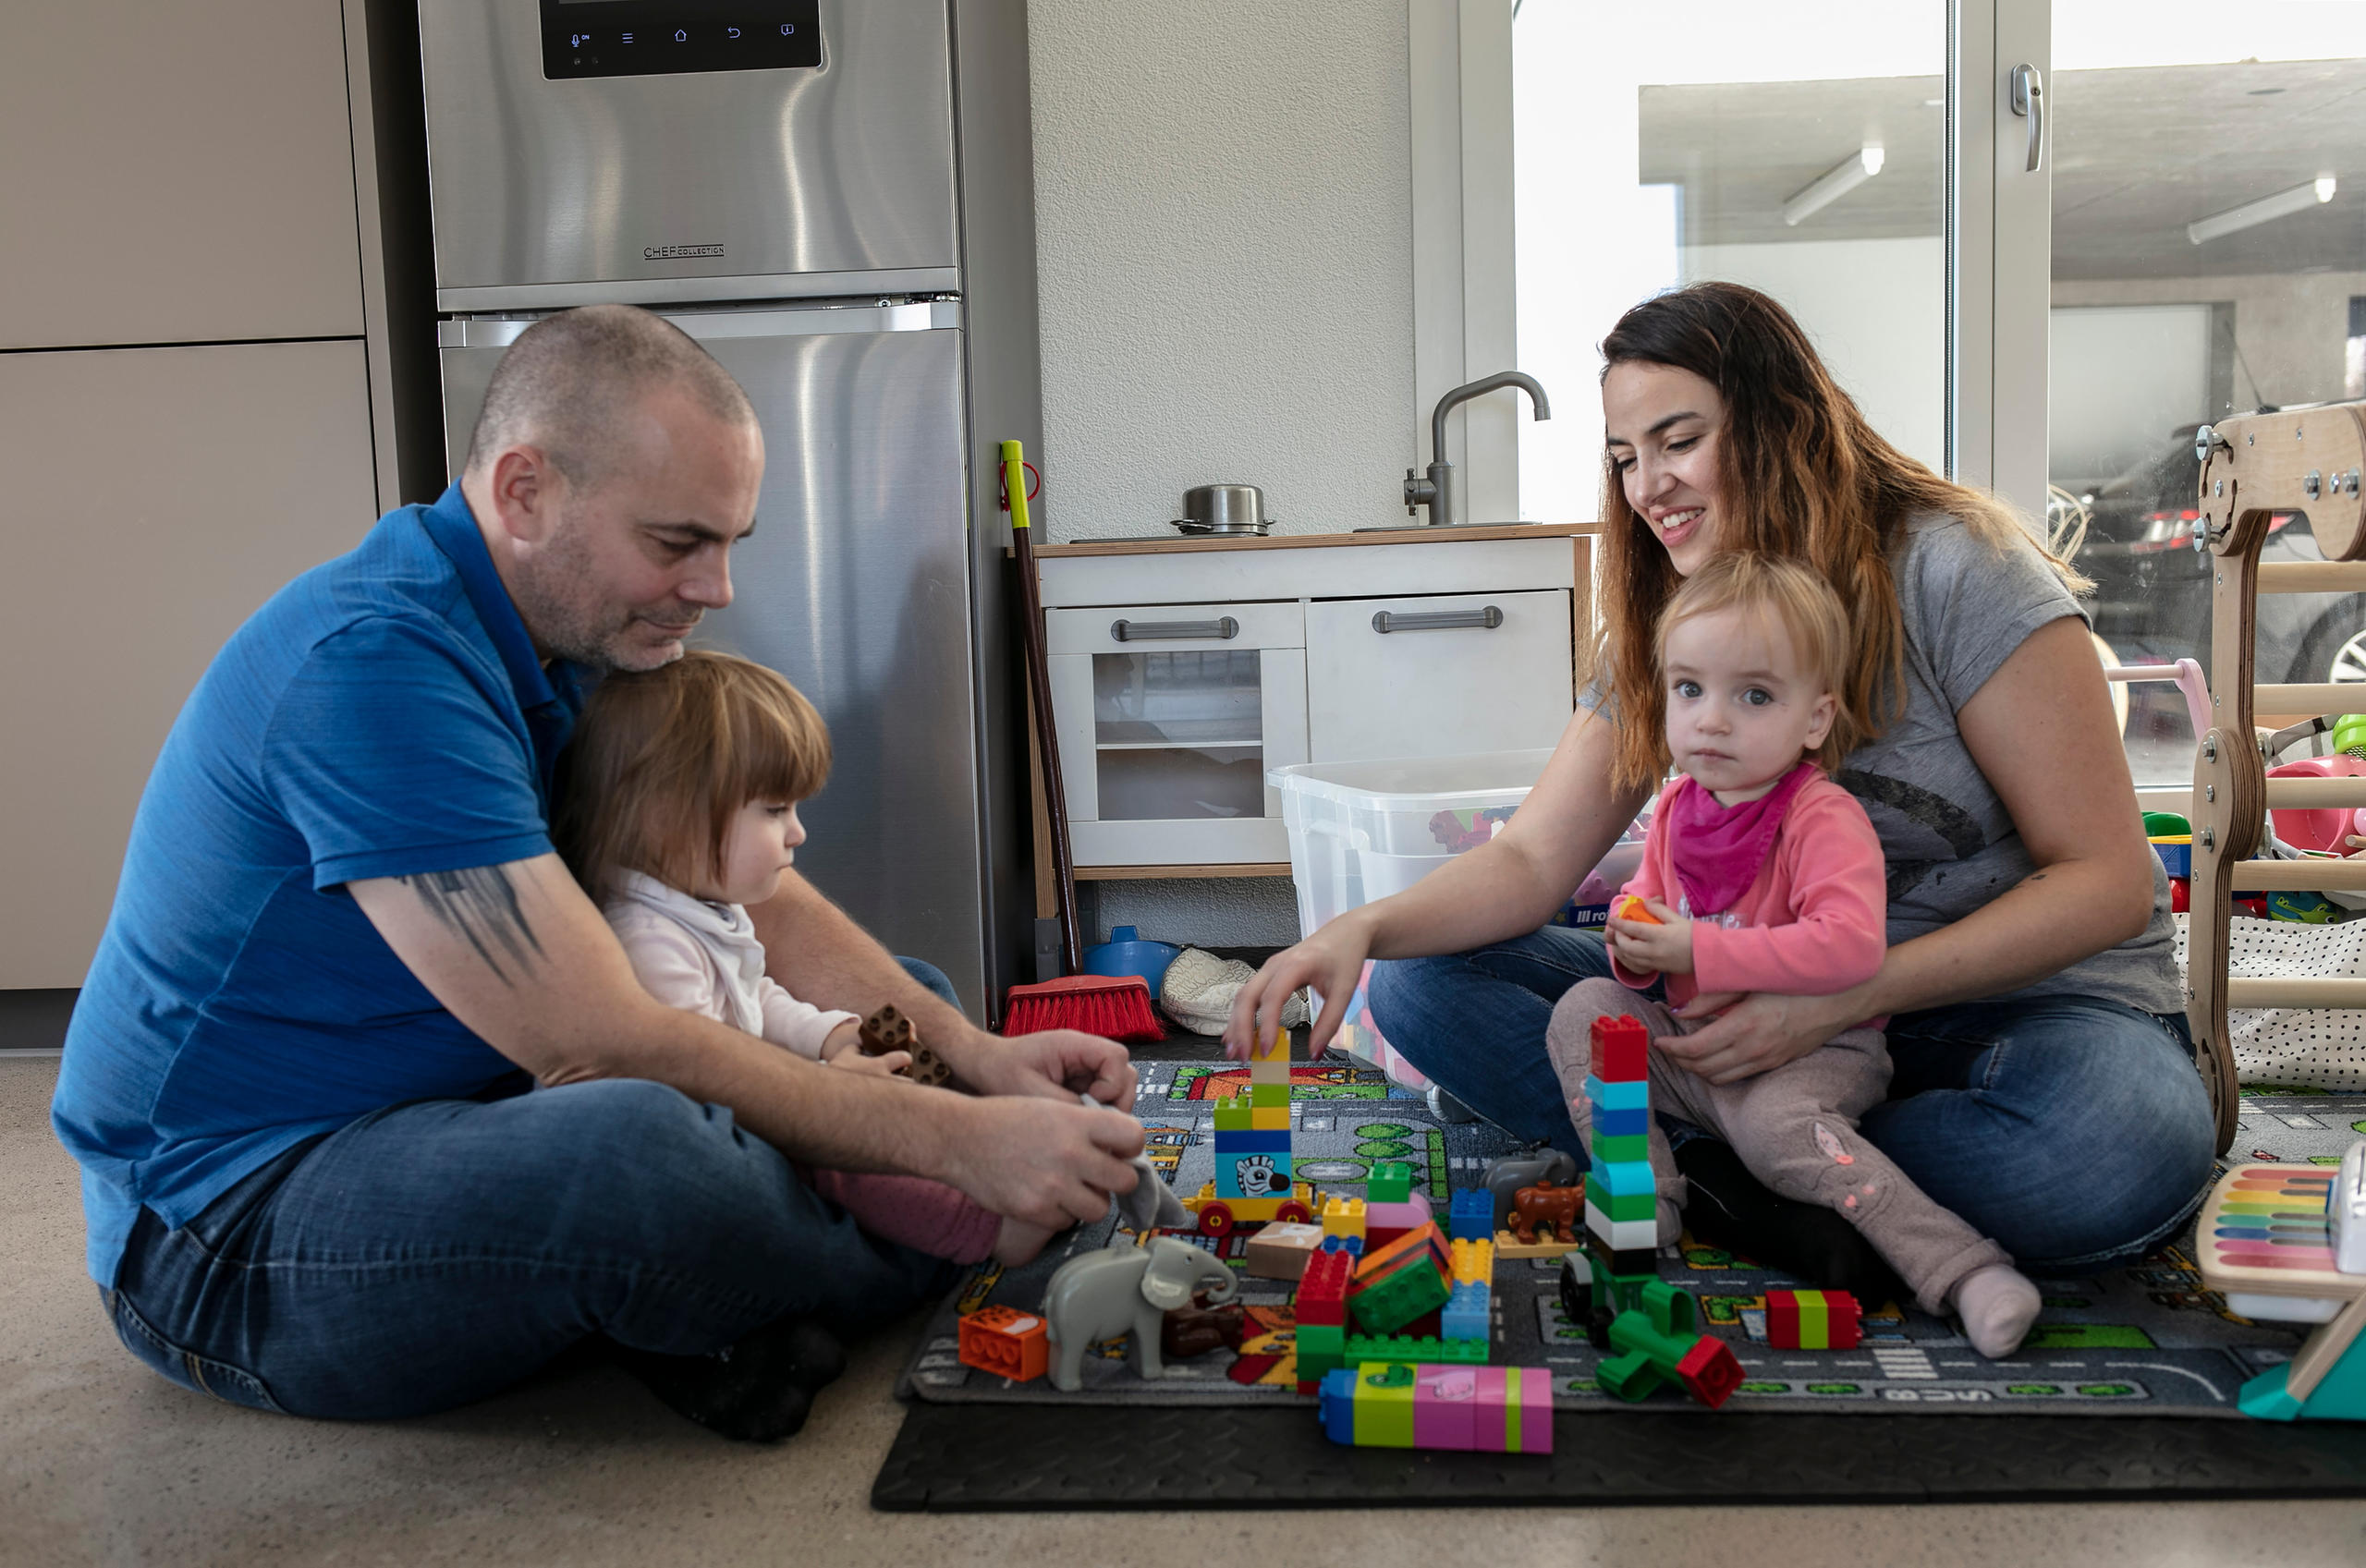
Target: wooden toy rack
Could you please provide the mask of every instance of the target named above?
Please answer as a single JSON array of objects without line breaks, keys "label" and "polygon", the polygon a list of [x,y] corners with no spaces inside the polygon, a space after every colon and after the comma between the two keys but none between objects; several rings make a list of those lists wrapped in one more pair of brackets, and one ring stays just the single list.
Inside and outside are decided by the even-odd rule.
[{"label": "wooden toy rack", "polygon": [[[2360,503],[2360,474],[2366,470],[2366,404],[2350,403],[2233,418],[2196,432],[2201,463],[2199,544],[2212,558],[2212,727],[2200,738],[2195,763],[2187,1011],[2201,1070],[2212,1092],[2220,1153],[2230,1148],[2237,1125],[2238,1085],[2226,1023],[2228,1007],[2366,1008],[2366,978],[2228,978],[2230,892],[2299,890],[2366,891],[2366,861],[2255,860],[2268,808],[2366,808],[2366,778],[2267,780],[2256,717],[2332,714],[2366,708],[2366,691],[2352,684],[2254,685],[2257,594],[2349,591],[2366,590],[2366,529]],[[2259,556],[2274,516],[2304,513],[2324,561],[2262,564]]]}]

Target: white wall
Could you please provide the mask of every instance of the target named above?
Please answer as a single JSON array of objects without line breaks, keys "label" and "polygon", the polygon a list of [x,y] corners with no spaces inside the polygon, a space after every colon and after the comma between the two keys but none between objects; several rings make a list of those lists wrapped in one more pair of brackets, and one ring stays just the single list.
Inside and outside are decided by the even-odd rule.
[{"label": "white wall", "polygon": [[1750,285],[1775,298],[1799,319],[1836,381],[1853,396],[1872,425],[1908,455],[1945,472],[1945,261],[1943,236],[1898,238],[1684,247],[1681,255],[1684,282],[1719,279]]},{"label": "white wall", "polygon": [[1109,4],[1109,0],[1035,0],[1029,7],[1047,490],[1039,504],[1053,540],[1165,533],[1188,487],[1219,480],[1260,484],[1284,532],[1328,531],[1403,520],[1401,475],[1415,461],[1408,43],[1405,0],[1332,0],[1313,8],[1224,0],[1185,7]]},{"label": "white wall", "polygon": [[2262,402],[2284,405],[2344,398],[2344,357],[2349,298],[2366,294],[2366,272],[2165,279],[2056,281],[2051,298],[2055,307],[2222,302],[2233,304],[2235,339],[2239,354],[2234,369],[2232,395],[2237,407],[2248,409]]}]

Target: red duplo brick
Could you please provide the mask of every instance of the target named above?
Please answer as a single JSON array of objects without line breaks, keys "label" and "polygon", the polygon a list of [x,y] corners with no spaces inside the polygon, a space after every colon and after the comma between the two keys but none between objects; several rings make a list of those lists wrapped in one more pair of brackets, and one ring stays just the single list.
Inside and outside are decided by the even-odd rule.
[{"label": "red duplo brick", "polygon": [[1638,1081],[1647,1078],[1646,1056],[1649,1038],[1642,1025],[1629,1015],[1614,1018],[1598,1017],[1592,1021],[1591,1035],[1591,1071],[1604,1083]]},{"label": "red duplo brick", "polygon": [[1311,1258],[1300,1280],[1295,1301],[1295,1320],[1301,1324],[1344,1326],[1346,1319],[1346,1298],[1354,1259],[1347,1252],[1323,1252]]}]

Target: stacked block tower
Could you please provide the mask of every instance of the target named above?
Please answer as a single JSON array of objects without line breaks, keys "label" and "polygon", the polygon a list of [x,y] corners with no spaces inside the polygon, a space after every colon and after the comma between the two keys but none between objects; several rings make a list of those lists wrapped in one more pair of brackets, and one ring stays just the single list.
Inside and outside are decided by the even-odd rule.
[{"label": "stacked block tower", "polygon": [[1623,1400],[1639,1400],[1665,1381],[1676,1381],[1701,1403],[1718,1408],[1741,1382],[1741,1367],[1725,1343],[1700,1331],[1697,1303],[1689,1294],[1658,1279],[1656,1186],[1648,1160],[1649,1098],[1646,1030],[1636,1018],[1596,1018],[1592,1027],[1592,1071],[1584,1086],[1592,1108],[1591,1168],[1585,1179],[1586,1256],[1592,1279],[1591,1300],[1596,1320],[1608,1319],[1600,1344],[1617,1353],[1597,1368],[1597,1386]]},{"label": "stacked block tower", "polygon": [[1276,1030],[1272,1038],[1253,1046],[1250,1061],[1250,1094],[1217,1103],[1214,1119],[1215,1197],[1226,1202],[1288,1198],[1293,1185],[1288,1038],[1286,1030]]},{"label": "stacked block tower", "polygon": [[1650,1112],[1646,1057],[1649,1039],[1641,1024],[1630,1016],[1595,1019],[1592,1030],[1592,1070],[1584,1088],[1592,1107],[1591,1168],[1585,1178],[1586,1245],[1601,1273],[1619,1278],[1656,1275],[1656,1186],[1648,1160],[1647,1138]]}]

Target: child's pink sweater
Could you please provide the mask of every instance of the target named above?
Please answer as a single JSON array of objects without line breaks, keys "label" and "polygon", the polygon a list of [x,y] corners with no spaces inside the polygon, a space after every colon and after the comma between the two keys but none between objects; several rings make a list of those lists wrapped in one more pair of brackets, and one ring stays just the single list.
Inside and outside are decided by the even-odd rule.
[{"label": "child's pink sweater", "polygon": [[[1757,877],[1728,912],[1693,911],[1693,973],[1665,975],[1668,1006],[1677,1009],[1698,996],[1762,991],[1798,995],[1832,994],[1863,983],[1878,972],[1885,953],[1885,865],[1878,838],[1863,808],[1848,792],[1820,774],[1802,786],[1788,806]],[[1621,891],[1679,908],[1682,896],[1667,831],[1669,799],[1685,781],[1679,777],[1664,790],[1653,815],[1641,867]],[[1630,988],[1644,989],[1654,977],[1628,971],[1613,959],[1613,974]],[[1733,917],[1730,926],[1714,919],[1720,912]]]}]

